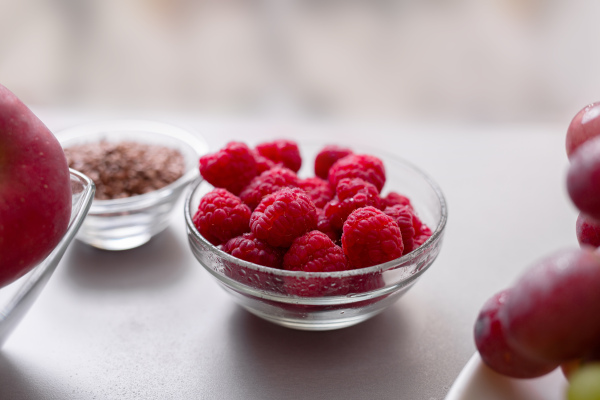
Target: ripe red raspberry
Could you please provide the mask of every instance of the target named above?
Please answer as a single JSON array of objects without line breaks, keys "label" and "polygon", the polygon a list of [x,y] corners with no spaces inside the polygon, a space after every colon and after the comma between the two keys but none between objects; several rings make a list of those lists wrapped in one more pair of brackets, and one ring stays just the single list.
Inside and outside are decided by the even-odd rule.
[{"label": "ripe red raspberry", "polygon": [[414,249],[418,248],[419,247],[424,244],[425,241],[431,237],[432,233],[431,229],[424,224],[419,221],[419,226],[416,230],[416,234],[414,238]]},{"label": "ripe red raspberry", "polygon": [[[286,276],[284,279],[284,286],[287,293],[291,295],[303,297],[343,296],[350,294],[351,277],[325,276],[312,276]],[[285,308],[294,311],[305,311],[322,309],[322,306],[298,304],[287,304]],[[334,310],[337,306],[329,306],[328,310]]]},{"label": "ripe red raspberry", "polygon": [[250,218],[250,228],[257,238],[265,241],[271,245],[277,247],[289,247],[292,243],[294,239],[312,230],[316,229],[317,223],[317,213],[316,208],[308,196],[303,190],[296,188],[286,188],[265,197],[253,212]]},{"label": "ripe red raspberry", "polygon": [[315,175],[323,179],[328,179],[328,175],[330,167],[338,160],[348,155],[353,154],[352,150],[348,148],[341,147],[336,145],[328,145],[323,148],[317,155],[315,159]]},{"label": "ripe red raspberry", "polygon": [[222,149],[215,153],[205,155],[200,158],[199,165],[200,174],[209,183],[218,188],[225,188],[237,196],[241,191],[258,173],[255,159],[250,148],[246,144],[238,142],[230,142]]},{"label": "ripe red raspberry", "polygon": [[217,188],[203,196],[200,202],[198,209],[193,217],[193,223],[204,238],[214,245],[218,245],[234,237],[249,231],[249,223],[251,211],[247,205],[243,204],[239,198],[226,190]]},{"label": "ripe red raspberry", "polygon": [[264,172],[276,166],[276,164],[272,161],[265,157],[259,154],[256,150],[252,150],[256,163],[257,167],[257,172],[259,175]]},{"label": "ripe red raspberry", "polygon": [[323,208],[327,202],[331,200],[334,196],[334,192],[329,185],[328,181],[322,179],[317,177],[313,177],[300,180],[299,187],[307,192],[316,207]]},{"label": "ripe red raspberry", "polygon": [[379,193],[384,185],[386,179],[385,174],[385,169],[383,163],[379,158],[369,155],[363,155],[351,154],[335,162],[329,171],[328,180],[333,188],[337,187],[340,180],[346,178],[360,178],[375,185]]},{"label": "ripe red raspberry", "polygon": [[297,173],[300,168],[302,161],[298,146],[295,142],[288,140],[275,140],[275,141],[263,143],[256,146],[256,152],[277,164],[281,163],[286,167]]},{"label": "ripe red raspberry", "polygon": [[365,207],[353,211],[349,216],[343,226],[342,245],[344,251],[347,256],[352,268],[360,268],[367,267],[379,264],[401,257],[403,250],[403,244],[400,230],[397,224],[392,218],[381,211],[373,207]]},{"label": "ripe red raspberry", "polygon": [[242,260],[269,267],[281,269],[283,264],[284,250],[280,248],[273,247],[263,241],[256,238],[254,234],[250,233],[246,233],[241,236],[236,237],[231,239],[224,244],[222,250],[231,255]]},{"label": "ripe red raspberry", "polygon": [[[351,278],[349,284],[350,289],[350,293],[363,293],[379,289],[385,286],[385,281],[383,278],[381,270],[376,272],[367,274],[356,275]],[[371,303],[379,301],[379,299],[372,299],[359,302],[358,304],[363,305],[371,304]]]},{"label": "ripe red raspberry", "polygon": [[317,230],[306,233],[302,236],[295,239],[290,248],[285,254],[283,268],[287,270],[311,272],[328,272],[343,271],[348,269],[346,258],[341,247],[337,246],[327,235]]},{"label": "ripe red raspberry", "polygon": [[391,206],[400,205],[408,206],[412,209],[413,208],[411,202],[409,198],[395,192],[390,192],[388,195],[382,198],[382,208],[391,207]]},{"label": "ripe red raspberry", "polygon": [[[352,276],[349,281],[349,294],[359,294],[377,290],[383,288],[385,285],[385,281],[383,277],[383,273],[380,271],[376,271],[367,274],[363,274]],[[363,308],[380,301],[389,295],[384,295],[361,301],[352,304],[352,308]]]},{"label": "ripe red raspberry", "polygon": [[336,243],[340,243],[341,236],[341,232],[334,229],[331,225],[331,220],[327,217],[322,209],[317,209],[317,230],[326,234],[330,239]]},{"label": "ripe red raspberry", "polygon": [[356,209],[368,206],[372,206],[376,208],[380,208],[380,200],[377,188],[372,184],[360,178],[349,179],[348,177],[340,180],[336,188],[336,197],[325,205],[324,210],[325,216],[330,219],[331,227],[335,230],[341,231],[344,223],[350,213]]},{"label": "ripe red raspberry", "polygon": [[[317,231],[311,231],[295,240],[284,257],[284,269],[293,271],[314,272],[330,272],[343,271],[349,268],[347,261],[342,249],[331,241],[324,233]],[[352,277],[320,276],[284,276],[285,287],[288,294],[303,297],[340,296],[348,294],[351,288]],[[308,310],[315,306],[303,305],[295,305],[292,309]]]},{"label": "ripe red raspberry", "polygon": [[420,228],[420,222],[410,207],[405,205],[395,205],[390,207],[385,207],[384,213],[394,219],[398,225],[400,229],[402,237],[402,241],[404,246],[403,254],[407,254],[416,248],[414,245],[414,239],[416,235],[415,221]]},{"label": "ripe red raspberry", "polygon": [[265,196],[273,193],[283,188],[290,187],[299,187],[300,181],[294,172],[287,168],[279,166],[268,170],[253,179],[249,184],[240,194],[241,200],[248,205],[251,209],[255,209],[256,207]]}]

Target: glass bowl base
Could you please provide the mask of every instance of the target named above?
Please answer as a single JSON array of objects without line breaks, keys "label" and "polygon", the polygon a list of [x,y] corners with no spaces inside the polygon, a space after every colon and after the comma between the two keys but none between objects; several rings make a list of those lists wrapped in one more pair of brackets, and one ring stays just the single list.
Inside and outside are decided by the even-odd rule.
[{"label": "glass bowl base", "polygon": [[141,246],[149,241],[153,236],[149,234],[141,234],[136,236],[126,237],[109,238],[91,237],[81,235],[77,237],[77,239],[89,245],[99,249],[113,251],[119,251],[132,249]]},{"label": "glass bowl base", "polygon": [[335,313],[337,318],[331,319],[316,318],[313,316],[307,316],[304,318],[293,318],[280,316],[280,317],[265,313],[259,311],[248,307],[243,307],[248,311],[254,315],[269,322],[292,329],[310,331],[326,331],[340,329],[355,325],[365,321],[381,313],[384,310],[375,310],[365,314],[353,315],[343,318],[340,317],[345,311],[339,311]]}]

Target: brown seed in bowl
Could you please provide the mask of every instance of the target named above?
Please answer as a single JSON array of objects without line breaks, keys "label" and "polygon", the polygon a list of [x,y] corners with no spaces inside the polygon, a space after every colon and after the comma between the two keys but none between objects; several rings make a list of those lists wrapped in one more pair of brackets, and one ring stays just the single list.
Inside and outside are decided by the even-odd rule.
[{"label": "brown seed in bowl", "polygon": [[93,180],[96,186],[95,199],[104,200],[129,197],[146,193],[159,189],[173,182],[181,177],[185,171],[184,157],[178,150],[158,145],[153,145],[129,141],[114,143],[104,141],[71,146],[64,149],[70,167],[86,175]]}]

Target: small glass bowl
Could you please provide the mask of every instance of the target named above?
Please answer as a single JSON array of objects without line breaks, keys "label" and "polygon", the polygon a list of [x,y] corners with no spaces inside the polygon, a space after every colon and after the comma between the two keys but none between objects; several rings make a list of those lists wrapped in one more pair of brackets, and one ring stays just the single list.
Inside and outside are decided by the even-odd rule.
[{"label": "small glass bowl", "polygon": [[375,151],[363,151],[383,159],[387,173],[386,189],[396,191],[409,197],[421,220],[432,229],[433,234],[421,247],[402,257],[376,266],[348,271],[327,273],[315,273],[288,271],[265,267],[235,258],[210,243],[201,236],[193,224],[192,218],[203,195],[213,187],[199,178],[191,184],[185,202],[185,217],[189,242],[192,252],[199,262],[240,305],[255,315],[279,325],[302,330],[329,330],[347,327],[369,319],[382,311],[407,292],[428,269],[440,252],[447,218],[447,207],[443,193],[433,180],[406,161]]},{"label": "small glass bowl", "polygon": [[67,232],[52,252],[41,262],[25,275],[8,285],[0,288],[0,348],[30,308],[52,275],[67,248],[80,228],[91,205],[95,190],[93,182],[86,176],[74,170],[70,170],[70,175],[72,195],[72,210]]},{"label": "small glass bowl", "polygon": [[208,146],[202,138],[188,130],[165,123],[141,120],[114,120],[80,125],[55,133],[63,148],[86,143],[95,143],[104,140],[110,142],[132,141],[146,144],[159,145],[179,150],[185,158],[185,174],[174,182],[158,190],[143,194],[126,198],[107,200],[94,200],[77,238],[94,247],[106,250],[127,250],[143,245],[167,227],[170,221],[170,215],[176,202],[187,185],[199,175],[198,168],[199,157],[208,151]]}]

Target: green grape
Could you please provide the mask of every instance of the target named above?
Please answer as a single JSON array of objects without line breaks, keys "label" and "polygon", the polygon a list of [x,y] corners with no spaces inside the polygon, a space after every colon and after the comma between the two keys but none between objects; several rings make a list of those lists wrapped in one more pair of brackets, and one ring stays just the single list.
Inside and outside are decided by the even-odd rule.
[{"label": "green grape", "polygon": [[567,400],[600,400],[600,362],[594,362],[584,365],[574,372],[570,379],[570,385],[567,394]]}]

